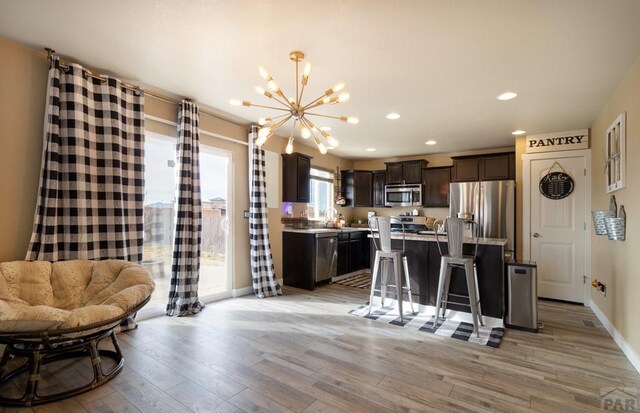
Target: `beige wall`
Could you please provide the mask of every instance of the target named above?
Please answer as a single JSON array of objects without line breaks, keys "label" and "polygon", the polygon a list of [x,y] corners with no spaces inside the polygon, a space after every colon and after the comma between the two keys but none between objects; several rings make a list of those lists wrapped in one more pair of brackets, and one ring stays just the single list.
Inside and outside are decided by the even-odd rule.
[{"label": "beige wall", "polygon": [[618,205],[624,205],[627,213],[626,241],[609,241],[606,236],[595,236],[592,228],[592,277],[602,280],[607,284],[607,296],[592,290],[592,299],[635,350],[640,355],[640,331],[638,317],[640,313],[640,301],[637,296],[640,291],[640,275],[636,260],[640,246],[640,183],[637,179],[640,175],[640,56],[602,110],[591,127],[592,155],[592,210],[608,209],[610,195],[605,192],[604,173],[605,134],[607,129],[620,113],[626,112],[626,125],[627,187],[613,193],[616,197]]},{"label": "beige wall", "polygon": [[43,123],[48,66],[44,53],[4,40],[0,39],[0,201],[0,261],[21,260],[25,258],[32,229],[40,169],[43,137]]}]

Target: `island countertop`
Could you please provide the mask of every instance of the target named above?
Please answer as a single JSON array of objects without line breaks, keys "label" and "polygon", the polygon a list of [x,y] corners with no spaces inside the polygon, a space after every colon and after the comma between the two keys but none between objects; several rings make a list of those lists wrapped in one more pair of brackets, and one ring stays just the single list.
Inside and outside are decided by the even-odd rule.
[{"label": "island countertop", "polygon": [[[404,237],[406,241],[437,241],[436,236],[431,234],[424,234],[406,233]],[[480,245],[487,245],[506,246],[507,242],[507,239],[491,238],[479,238],[478,243]],[[464,242],[466,244],[476,244],[476,239],[474,238],[465,237]],[[402,233],[392,233],[391,238],[394,239],[402,240]],[[446,234],[439,235],[440,242],[446,243],[447,239]],[[369,239],[373,236],[369,235]]]}]

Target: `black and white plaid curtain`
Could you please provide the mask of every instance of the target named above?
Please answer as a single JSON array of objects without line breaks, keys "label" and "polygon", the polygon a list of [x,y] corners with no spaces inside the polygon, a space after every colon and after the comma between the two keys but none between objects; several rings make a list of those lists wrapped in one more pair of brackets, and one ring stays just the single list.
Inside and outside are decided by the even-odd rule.
[{"label": "black and white plaid curtain", "polygon": [[283,294],[282,290],[276,279],[271,249],[269,240],[266,195],[265,152],[263,148],[256,146],[254,142],[257,135],[257,127],[253,126],[249,134],[249,165],[250,189],[249,224],[251,263],[251,268],[254,292],[257,297],[264,298]]},{"label": "black and white plaid curtain", "polygon": [[26,259],[53,261],[77,259],[123,259],[136,262],[142,261],[143,232],[144,164],[144,98],[141,91],[126,87],[116,78],[98,78],[88,75],[87,71],[75,63],[63,68],[54,55],[49,72],[41,175],[32,235]]},{"label": "black and white plaid curtain", "polygon": [[180,107],[178,125],[178,143],[176,149],[177,168],[176,207],[174,241],[172,259],[172,273],[168,306],[165,314],[183,316],[198,313],[205,307],[198,299],[198,288],[200,264],[200,253],[202,222],[199,158],[199,121],[198,106],[189,101],[183,100]]}]

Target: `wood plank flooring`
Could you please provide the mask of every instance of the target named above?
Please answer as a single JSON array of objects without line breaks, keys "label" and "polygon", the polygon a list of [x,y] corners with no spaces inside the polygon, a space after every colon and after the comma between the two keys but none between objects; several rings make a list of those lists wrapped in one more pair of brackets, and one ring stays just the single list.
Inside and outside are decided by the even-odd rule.
[{"label": "wood plank flooring", "polygon": [[161,317],[140,322],[138,330],[119,335],[126,361],[124,372],[103,387],[68,400],[28,409],[0,409],[4,412],[22,411],[49,412],[373,412],[525,412],[587,412],[600,410],[600,389],[621,386],[640,388],[640,377],[587,307],[540,301],[539,314],[546,327],[539,335],[508,329],[499,349],[494,349],[351,316],[346,313],[366,301],[368,291],[339,285],[328,285],[309,292],[285,287],[285,296],[260,300],[253,297],[245,297],[209,304],[204,312],[192,317],[178,318]]}]

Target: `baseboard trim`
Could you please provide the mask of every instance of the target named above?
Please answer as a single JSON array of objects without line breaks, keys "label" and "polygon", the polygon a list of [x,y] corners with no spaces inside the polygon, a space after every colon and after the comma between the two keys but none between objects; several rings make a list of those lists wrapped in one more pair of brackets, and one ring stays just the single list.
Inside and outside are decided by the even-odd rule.
[{"label": "baseboard trim", "polygon": [[637,371],[640,373],[640,357],[623,336],[615,327],[592,299],[590,301],[590,307],[596,316],[624,354]]},{"label": "baseboard trim", "polygon": [[233,289],[231,292],[231,297],[234,298],[242,296],[249,295],[254,293],[253,287],[251,286],[247,286],[249,287],[245,287],[237,289]]}]

